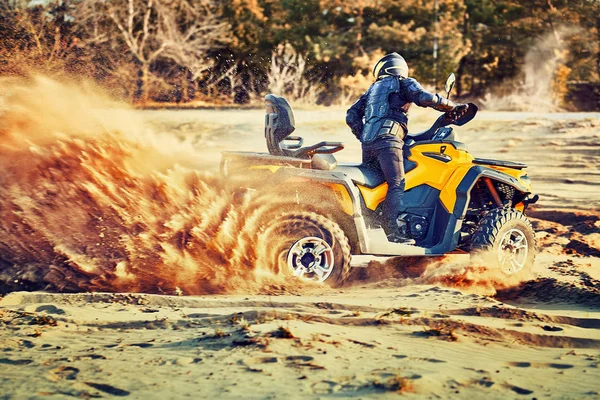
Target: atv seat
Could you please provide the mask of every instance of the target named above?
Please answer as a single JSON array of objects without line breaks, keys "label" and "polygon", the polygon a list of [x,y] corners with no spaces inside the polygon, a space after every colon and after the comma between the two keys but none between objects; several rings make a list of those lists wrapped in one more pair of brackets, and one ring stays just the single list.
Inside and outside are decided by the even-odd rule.
[{"label": "atv seat", "polygon": [[361,164],[343,163],[339,163],[337,167],[333,170],[336,172],[341,172],[347,175],[355,183],[372,188],[379,186],[385,181],[383,176],[380,172],[376,170]]}]

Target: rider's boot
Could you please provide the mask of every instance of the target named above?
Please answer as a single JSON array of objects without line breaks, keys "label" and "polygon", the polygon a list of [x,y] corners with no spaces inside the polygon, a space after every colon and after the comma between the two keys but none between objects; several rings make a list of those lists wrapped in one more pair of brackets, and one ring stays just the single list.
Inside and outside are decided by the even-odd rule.
[{"label": "rider's boot", "polygon": [[387,236],[389,242],[399,243],[400,244],[413,245],[416,243],[414,239],[409,238],[397,232],[393,232],[388,235]]},{"label": "rider's boot", "polygon": [[408,227],[405,221],[399,217],[397,221],[398,225],[395,229],[391,229],[391,232],[387,235],[388,241],[401,244],[412,245],[416,243],[414,239],[410,238],[408,234]]}]

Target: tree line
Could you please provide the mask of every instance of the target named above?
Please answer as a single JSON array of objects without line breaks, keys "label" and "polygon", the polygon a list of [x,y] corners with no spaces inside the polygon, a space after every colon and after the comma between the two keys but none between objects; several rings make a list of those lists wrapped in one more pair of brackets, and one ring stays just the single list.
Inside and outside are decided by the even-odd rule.
[{"label": "tree line", "polygon": [[46,0],[0,0],[0,75],[20,75],[38,72],[91,78],[133,102],[147,104],[151,102],[229,104],[258,102],[266,92],[280,93],[296,101],[325,104],[352,102],[372,81],[370,71],[375,61],[385,53],[397,51],[407,59],[413,76],[433,88],[440,88],[447,74],[453,71],[457,74],[457,94],[462,97],[477,97],[493,91],[506,92],[530,83],[525,75],[528,67],[538,74],[545,67],[552,90],[547,92],[561,102],[570,98],[571,83],[598,84],[600,80],[600,0],[352,0]]}]

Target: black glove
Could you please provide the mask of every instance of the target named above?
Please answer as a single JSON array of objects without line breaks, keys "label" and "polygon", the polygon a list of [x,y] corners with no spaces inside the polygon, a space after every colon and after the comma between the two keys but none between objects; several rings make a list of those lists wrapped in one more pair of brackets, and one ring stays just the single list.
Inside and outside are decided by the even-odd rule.
[{"label": "black glove", "polygon": [[448,117],[453,121],[456,121],[463,117],[466,113],[468,109],[468,104],[457,104],[455,108],[447,113]]}]

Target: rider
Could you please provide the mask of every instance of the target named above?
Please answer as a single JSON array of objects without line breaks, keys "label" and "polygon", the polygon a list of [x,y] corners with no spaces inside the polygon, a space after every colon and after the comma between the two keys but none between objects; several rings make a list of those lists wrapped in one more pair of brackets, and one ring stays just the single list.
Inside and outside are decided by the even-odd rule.
[{"label": "rider", "polygon": [[376,80],[370,87],[347,111],[346,121],[353,133],[362,142],[362,154],[363,164],[381,171],[388,185],[388,190],[384,206],[385,230],[390,241],[414,245],[414,240],[409,239],[405,228],[401,229],[398,220],[405,183],[402,151],[404,138],[407,133],[407,112],[412,103],[422,107],[430,107],[442,112],[452,112],[455,116],[466,111],[467,105],[458,105],[439,95],[428,92],[413,78],[408,78],[408,65],[402,56],[395,52],[386,55],[374,65],[373,74]]}]

